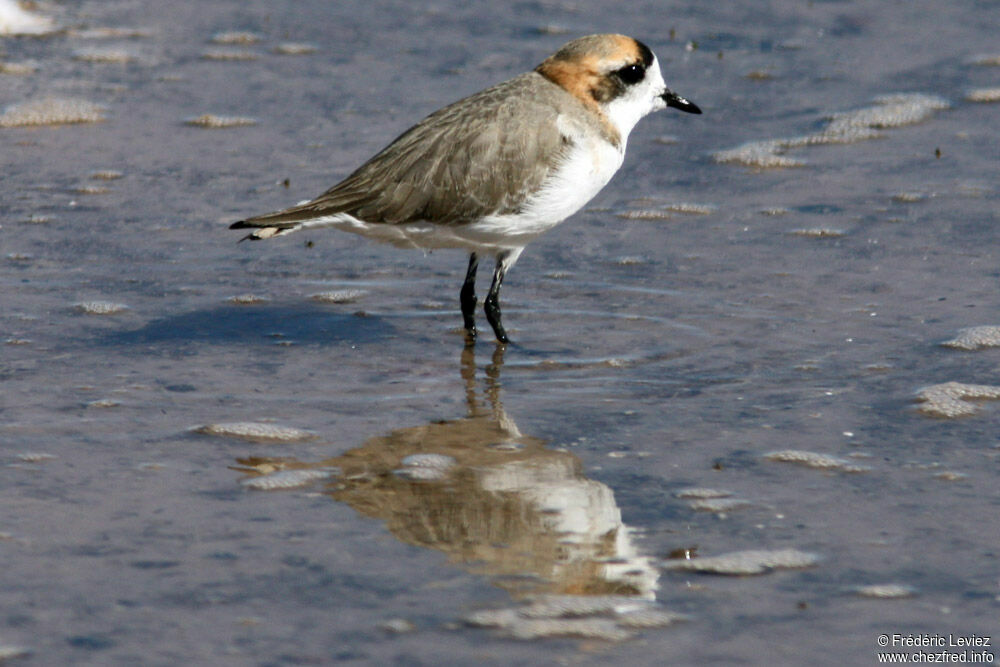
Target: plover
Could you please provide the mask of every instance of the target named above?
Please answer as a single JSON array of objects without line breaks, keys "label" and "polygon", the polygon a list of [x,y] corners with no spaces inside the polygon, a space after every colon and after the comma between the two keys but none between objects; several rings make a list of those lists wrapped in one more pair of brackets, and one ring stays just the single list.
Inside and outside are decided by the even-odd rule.
[{"label": "plover", "polygon": [[698,115],[700,108],[666,87],[655,54],[641,41],[615,33],[585,36],[567,43],[533,70],[448,105],[413,126],[342,181],[313,200],[283,210],[238,221],[229,228],[254,230],[242,239],[262,240],[309,228],[334,227],[406,248],[462,248],[471,252],[459,298],[468,340],[476,339],[474,285],[480,254],[494,255],[496,260],[491,286],[483,304],[486,317],[500,343],[510,342],[502,323],[499,293],[503,279],[529,242],[576,212],[603,188],[623,163],[628,135],[642,116],[669,107]]}]

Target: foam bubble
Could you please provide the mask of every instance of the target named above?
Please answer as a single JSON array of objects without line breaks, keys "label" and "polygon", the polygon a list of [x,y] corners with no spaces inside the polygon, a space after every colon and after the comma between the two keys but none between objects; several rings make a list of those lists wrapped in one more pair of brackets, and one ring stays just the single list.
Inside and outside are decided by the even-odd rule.
[{"label": "foam bubble", "polygon": [[884,584],[875,584],[856,587],[853,591],[855,594],[863,597],[886,599],[896,599],[913,597],[917,594],[917,590],[913,586],[895,583],[886,583]]},{"label": "foam bubble", "polygon": [[753,504],[748,501],[737,498],[707,498],[693,500],[689,503],[689,507],[696,511],[704,511],[722,514],[734,510],[746,508]]},{"label": "foam bubble", "polygon": [[24,647],[13,645],[4,645],[0,644],[0,661],[5,661],[9,659],[13,659],[27,656],[31,654],[31,650]]},{"label": "foam bubble", "polygon": [[16,455],[17,459],[23,462],[32,463],[39,463],[55,459],[57,456],[42,452],[23,452]]},{"label": "foam bubble", "polygon": [[314,45],[306,43],[298,43],[286,42],[281,43],[274,47],[273,52],[280,55],[306,55],[313,54],[318,52],[318,48]]},{"label": "foam bubble", "polygon": [[732,491],[709,488],[690,487],[679,489],[673,493],[674,497],[679,498],[701,499],[720,498],[726,498],[734,495]]},{"label": "foam bubble", "polygon": [[0,74],[5,74],[19,76],[29,75],[37,71],[38,67],[34,63],[28,62],[13,63],[9,62],[0,62]]},{"label": "foam bubble", "polygon": [[708,215],[715,212],[717,209],[716,205],[693,203],[680,202],[668,204],[665,208],[669,211],[685,214],[696,215]]},{"label": "foam bubble", "polygon": [[269,302],[269,300],[265,297],[249,293],[248,294],[236,295],[229,298],[228,302],[241,305],[255,305]]},{"label": "foam bubble", "polygon": [[8,107],[0,117],[0,127],[38,126],[100,122],[105,120],[105,109],[99,105],[80,99],[50,97],[26,102]]},{"label": "foam bubble", "polygon": [[[625,219],[638,220],[667,220],[673,218],[674,214],[697,215],[709,215],[717,210],[716,206],[709,204],[705,204],[682,202],[666,203],[657,208],[640,208],[619,213],[618,217]],[[639,201],[649,203],[649,198]]]},{"label": "foam bubble", "polygon": [[632,612],[648,607],[650,603],[642,599],[624,596],[612,595],[581,596],[577,595],[545,595],[536,599],[528,606],[518,610],[519,615],[531,618],[552,618],[585,616],[606,613],[617,613]]},{"label": "foam bubble", "polygon": [[107,399],[100,399],[88,402],[86,405],[87,408],[93,408],[100,409],[117,407],[121,405],[120,402],[113,399],[105,398]]},{"label": "foam bubble", "polygon": [[235,422],[203,425],[194,430],[203,434],[262,442],[287,442],[302,441],[314,439],[316,435],[308,431],[292,427],[260,422]]},{"label": "foam bubble", "polygon": [[211,39],[212,42],[218,44],[253,44],[262,40],[262,35],[247,31],[225,31],[214,34]]},{"label": "foam bubble", "polygon": [[74,190],[77,194],[88,195],[96,195],[107,194],[111,192],[111,189],[105,186],[91,185],[76,187]]},{"label": "foam bubble", "polygon": [[473,626],[498,628],[508,636],[519,639],[531,639],[564,636],[569,636],[610,641],[620,641],[633,637],[638,629],[664,627],[686,620],[687,616],[663,609],[656,602],[640,598],[617,595],[544,595],[533,599],[531,603],[521,607],[480,611],[466,617],[466,622]]},{"label": "foam bubble", "polygon": [[760,210],[760,214],[775,217],[787,215],[791,212],[789,208],[783,207],[771,207]]},{"label": "foam bubble", "polygon": [[394,634],[401,634],[413,632],[416,630],[416,626],[409,620],[402,618],[396,618],[383,621],[378,624],[379,629]]},{"label": "foam bubble", "polygon": [[715,152],[712,156],[715,161],[721,163],[734,163],[757,168],[784,168],[805,166],[805,161],[785,156],[784,152],[789,146],[781,140],[763,140],[748,142],[731,149]]},{"label": "foam bubble", "polygon": [[583,618],[581,619],[533,619],[519,620],[506,628],[512,638],[524,640],[564,636],[591,639],[597,639],[614,642],[623,641],[632,637],[634,633],[619,626],[611,620],[598,618],[597,619]]},{"label": "foam bubble", "polygon": [[130,307],[124,304],[105,301],[88,301],[74,304],[74,307],[80,312],[92,315],[112,315],[121,313],[128,310]]},{"label": "foam bubble", "polygon": [[965,99],[970,102],[985,103],[1000,102],[1000,87],[996,88],[983,88],[970,90],[967,94]]},{"label": "foam bubble", "polygon": [[81,49],[74,53],[73,58],[80,61],[95,63],[127,63],[136,60],[136,56],[132,53],[124,49],[108,48],[91,48],[87,49]]},{"label": "foam bubble", "polygon": [[332,469],[296,469],[292,470],[284,470],[260,476],[242,480],[241,485],[248,489],[269,491],[276,490],[284,490],[302,487],[319,480],[328,479],[337,473]]},{"label": "foam bubble", "polygon": [[343,304],[355,302],[363,296],[367,294],[367,291],[356,289],[344,289],[317,293],[310,295],[309,298],[315,301],[326,303]]},{"label": "foam bubble", "polygon": [[893,201],[903,203],[913,203],[925,200],[928,196],[923,193],[919,192],[900,192],[892,197]]},{"label": "foam bubble", "polygon": [[666,569],[683,570],[714,574],[735,575],[752,575],[763,574],[779,569],[793,569],[809,567],[817,564],[820,559],[818,555],[794,549],[783,549],[781,550],[750,550],[734,552],[717,556],[662,561],[660,565]]},{"label": "foam bubble", "polygon": [[72,36],[83,39],[137,39],[150,37],[153,33],[152,31],[144,28],[126,27],[95,27],[84,29],[72,29],[69,31]]},{"label": "foam bubble", "polygon": [[926,387],[920,390],[917,395],[917,400],[923,403],[917,408],[923,413],[934,417],[953,418],[971,415],[977,411],[977,406],[968,399],[1000,399],[1000,386],[986,385],[974,385],[955,382],[947,382]]},{"label": "foam bubble", "polygon": [[209,129],[217,129],[257,125],[257,120],[249,117],[229,116],[225,116],[213,114],[202,114],[202,115],[185,119],[185,124]]},{"label": "foam bubble", "polygon": [[942,342],[941,345],[955,349],[970,351],[991,347],[995,347],[1000,346],[1000,326],[994,325],[984,325],[960,330],[955,338]]},{"label": "foam bubble", "polygon": [[900,93],[876,97],[873,106],[855,110],[835,113],[829,116],[827,124],[817,133],[802,136],[749,142],[735,148],[714,153],[712,158],[721,163],[734,163],[761,168],[789,167],[802,166],[804,162],[783,155],[788,149],[811,145],[852,143],[881,136],[880,130],[899,127],[920,122],[932,116],[936,111],[949,108],[951,103],[941,97],[917,93]]},{"label": "foam bubble", "polygon": [[117,170],[105,169],[107,170],[98,170],[91,173],[89,178],[96,180],[113,181],[124,177],[124,173]]},{"label": "foam bubble", "polygon": [[981,54],[971,58],[969,63],[980,66],[1000,66],[1000,54]]},{"label": "foam bubble", "polygon": [[52,32],[57,29],[54,23],[50,18],[33,13],[24,9],[17,0],[0,0],[0,35],[40,35]]},{"label": "foam bubble", "polygon": [[645,628],[666,627],[674,624],[678,622],[689,620],[687,615],[664,610],[650,609],[644,609],[623,614],[617,619],[618,625],[628,628],[641,629]]},{"label": "foam bubble", "polygon": [[801,228],[792,230],[790,233],[794,235],[815,238],[838,238],[844,236],[845,233],[841,230],[832,228],[817,227],[815,228]]},{"label": "foam bubble", "polygon": [[765,458],[774,461],[791,463],[813,468],[835,470],[852,473],[869,472],[870,468],[854,464],[844,459],[820,453],[800,450],[783,450],[765,454]]},{"label": "foam bubble", "polygon": [[465,622],[476,627],[504,627],[510,625],[518,620],[518,614],[516,609],[500,609],[498,610],[483,610],[471,613],[464,618]]},{"label": "foam bubble", "polygon": [[670,212],[664,210],[654,209],[636,209],[622,212],[616,215],[621,218],[628,220],[650,221],[655,220],[668,220],[674,217]]}]

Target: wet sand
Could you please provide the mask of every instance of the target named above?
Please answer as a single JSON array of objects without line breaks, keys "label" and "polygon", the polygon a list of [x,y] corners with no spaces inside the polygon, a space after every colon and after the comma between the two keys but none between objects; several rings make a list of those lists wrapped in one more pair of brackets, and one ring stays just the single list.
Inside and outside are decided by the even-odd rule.
[{"label": "wet sand", "polygon": [[[717,664],[867,664],[876,662],[879,634],[989,635],[996,630],[998,408],[987,388],[1000,384],[991,329],[966,346],[942,345],[970,327],[997,325],[997,106],[988,92],[1000,86],[995,7],[987,3],[741,2],[724,5],[468,4],[209,2],[180,7],[140,2],[65,2],[39,9],[63,29],[47,36],[0,36],[0,141],[4,175],[0,203],[0,473],[1,651],[25,650],[25,664]],[[635,34],[658,53],[668,85],[703,108],[703,117],[666,112],[644,119],[633,132],[624,168],[589,207],[530,246],[504,283],[505,324],[515,343],[500,352],[487,338],[464,350],[457,296],[466,260],[460,252],[409,253],[329,230],[238,246],[226,223],[317,195],[429,111],[528,68],[575,35],[609,31]],[[769,167],[753,158],[775,155],[798,166]],[[26,108],[43,124],[22,126]]]}]

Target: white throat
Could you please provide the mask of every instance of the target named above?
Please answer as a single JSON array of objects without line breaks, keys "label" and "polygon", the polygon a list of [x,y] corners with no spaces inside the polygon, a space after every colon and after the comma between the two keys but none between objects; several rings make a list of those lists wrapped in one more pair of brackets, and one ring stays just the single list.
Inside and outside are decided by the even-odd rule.
[{"label": "white throat", "polygon": [[653,112],[664,109],[666,105],[662,98],[666,88],[657,60],[654,55],[654,60],[648,68],[645,79],[640,83],[632,87],[624,94],[603,105],[603,110],[610,123],[618,130],[621,138],[621,148],[623,152],[629,135],[640,119]]}]

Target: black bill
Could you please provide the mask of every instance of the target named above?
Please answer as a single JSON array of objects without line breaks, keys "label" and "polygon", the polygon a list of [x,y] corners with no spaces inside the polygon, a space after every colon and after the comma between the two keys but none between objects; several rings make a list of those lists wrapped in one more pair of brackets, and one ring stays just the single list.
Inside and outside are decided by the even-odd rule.
[{"label": "black bill", "polygon": [[668,90],[661,96],[668,106],[685,112],[695,114],[702,114],[701,110],[697,105],[669,90]]}]

